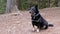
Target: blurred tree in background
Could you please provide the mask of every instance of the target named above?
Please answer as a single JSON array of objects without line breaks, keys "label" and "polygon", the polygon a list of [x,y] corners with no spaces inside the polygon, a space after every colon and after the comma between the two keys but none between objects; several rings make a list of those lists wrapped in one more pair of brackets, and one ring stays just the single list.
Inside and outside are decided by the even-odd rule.
[{"label": "blurred tree in background", "polygon": [[[15,0],[17,1],[17,5],[19,10],[28,10],[29,7],[34,5],[37,4],[38,4],[38,8],[43,9],[43,8],[56,7],[60,7],[60,0]],[[0,14],[5,12],[6,6],[6,4],[7,0],[0,0]]]},{"label": "blurred tree in background", "polygon": [[54,7],[59,7],[60,5],[60,0],[18,0],[18,8],[21,10],[27,10],[29,7],[35,5],[33,4],[38,4],[38,5],[40,9],[43,8]]}]

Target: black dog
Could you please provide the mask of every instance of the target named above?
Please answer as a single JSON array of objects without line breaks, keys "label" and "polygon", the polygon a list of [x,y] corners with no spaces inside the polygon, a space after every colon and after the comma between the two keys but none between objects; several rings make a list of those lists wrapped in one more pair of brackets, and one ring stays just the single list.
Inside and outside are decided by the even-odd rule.
[{"label": "black dog", "polygon": [[39,30],[36,31],[39,32],[40,29],[46,29],[49,27],[47,26],[54,26],[52,24],[48,24],[48,23],[39,13],[38,9],[38,5],[34,5],[36,6],[31,7],[29,11],[29,12],[31,15],[32,23],[33,27],[36,26],[37,26],[37,27]]}]

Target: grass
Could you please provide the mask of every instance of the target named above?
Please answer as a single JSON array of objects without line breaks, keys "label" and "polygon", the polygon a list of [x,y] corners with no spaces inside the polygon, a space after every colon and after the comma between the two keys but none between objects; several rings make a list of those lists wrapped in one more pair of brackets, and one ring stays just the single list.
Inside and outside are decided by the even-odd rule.
[{"label": "grass", "polygon": [[0,14],[4,14],[6,9],[6,0],[0,0]]}]

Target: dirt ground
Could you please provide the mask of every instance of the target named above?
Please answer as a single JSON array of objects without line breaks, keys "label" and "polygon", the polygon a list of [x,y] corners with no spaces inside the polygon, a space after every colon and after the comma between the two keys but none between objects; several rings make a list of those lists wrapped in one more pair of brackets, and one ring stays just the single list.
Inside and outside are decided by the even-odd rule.
[{"label": "dirt ground", "polygon": [[49,22],[47,23],[50,23],[54,25],[54,27],[50,27],[46,30],[41,30],[41,31],[37,33],[38,32],[33,32],[32,30],[33,28],[31,24],[31,20],[30,17],[31,19],[29,12],[27,11],[22,12],[18,13],[17,14],[16,12],[17,16],[13,15],[16,13],[12,14],[8,14],[0,15],[0,34],[60,34],[60,7],[56,7],[58,8],[48,8],[40,10],[40,13],[44,18],[45,19]]}]

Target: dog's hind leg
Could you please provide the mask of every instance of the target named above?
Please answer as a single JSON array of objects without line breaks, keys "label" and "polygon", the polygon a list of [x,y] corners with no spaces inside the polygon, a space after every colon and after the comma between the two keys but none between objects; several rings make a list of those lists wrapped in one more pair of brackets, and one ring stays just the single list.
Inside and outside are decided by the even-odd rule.
[{"label": "dog's hind leg", "polygon": [[47,23],[45,26],[44,24],[44,29],[47,29],[48,27]]},{"label": "dog's hind leg", "polygon": [[43,28],[46,29],[48,28],[48,24],[49,23],[45,22]]}]

